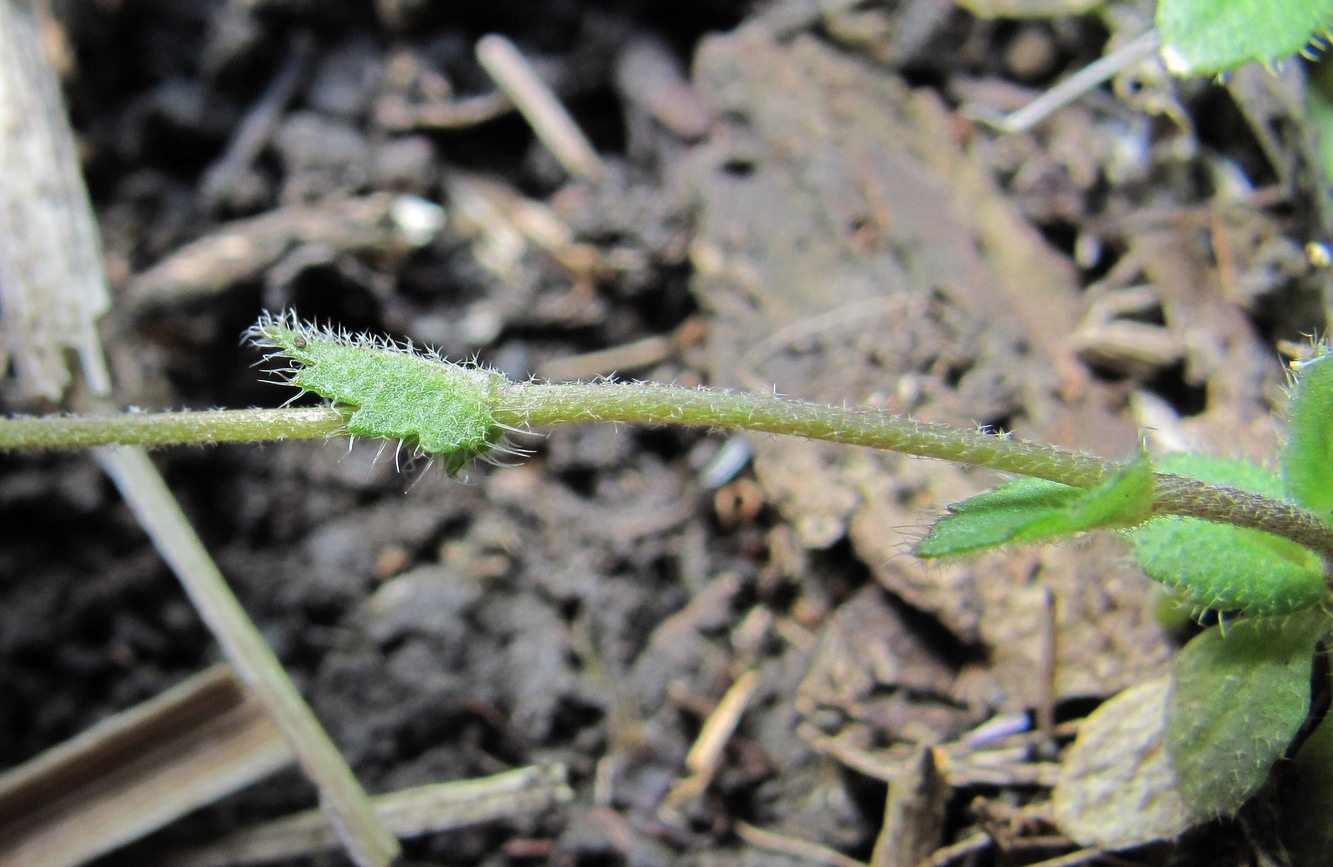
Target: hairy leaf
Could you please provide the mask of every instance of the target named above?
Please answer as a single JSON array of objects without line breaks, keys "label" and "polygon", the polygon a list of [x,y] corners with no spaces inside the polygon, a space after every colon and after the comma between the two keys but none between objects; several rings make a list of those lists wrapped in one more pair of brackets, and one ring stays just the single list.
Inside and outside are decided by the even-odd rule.
[{"label": "hairy leaf", "polygon": [[1329,620],[1320,610],[1287,617],[1251,618],[1205,631],[1190,642],[1177,657],[1167,712],[1166,746],[1190,812],[1203,817],[1231,816],[1264,784],[1273,765],[1282,758],[1310,709],[1311,676],[1316,643],[1328,632]]},{"label": "hairy leaf", "polygon": [[1326,520],[1333,518],[1333,424],[1333,364],[1326,353],[1308,361],[1292,363],[1293,378],[1288,425],[1288,441],[1281,454],[1283,477],[1288,495],[1295,502]]},{"label": "hairy leaf", "polygon": [[[1164,515],[1130,531],[1137,562],[1144,572],[1167,588],[1188,606],[1241,612],[1260,616],[1286,614],[1317,605],[1327,597],[1322,563],[1316,553],[1287,540],[1263,532],[1187,518]],[[1227,485],[1282,499],[1284,486],[1276,476],[1248,462],[1185,454],[1164,455],[1157,468],[1217,484]]]},{"label": "hairy leaf", "polygon": [[1144,521],[1152,511],[1152,470],[1146,460],[1139,460],[1097,488],[1087,491],[1039,479],[1020,479],[1005,484],[991,491],[950,506],[947,514],[937,520],[916,550],[918,556],[928,558],[957,555],[1014,543],[1038,542],[1087,530],[1125,527]]},{"label": "hairy leaf", "polygon": [[1305,48],[1317,34],[1324,33],[1333,19],[1333,0],[1160,0],[1157,11],[1157,24],[1161,39],[1160,53],[1169,71],[1178,76],[1209,75],[1226,71],[1250,60],[1257,60],[1270,65]]},{"label": "hairy leaf", "polygon": [[389,340],[303,323],[291,312],[278,316],[265,313],[247,335],[255,345],[275,350],[267,358],[284,358],[292,366],[275,371],[286,383],[329,399],[335,406],[352,408],[345,430],[349,435],[398,440],[409,445],[415,455],[440,456],[450,477],[456,474],[474,457],[485,456],[502,445],[503,431],[494,418],[496,384],[502,375],[476,366],[451,363],[436,354],[418,352],[410,345],[398,345]]}]

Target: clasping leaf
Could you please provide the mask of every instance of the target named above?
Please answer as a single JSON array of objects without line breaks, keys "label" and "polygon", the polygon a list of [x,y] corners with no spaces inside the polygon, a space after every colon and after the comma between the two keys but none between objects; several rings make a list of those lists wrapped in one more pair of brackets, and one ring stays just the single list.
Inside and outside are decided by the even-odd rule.
[{"label": "clasping leaf", "polygon": [[[1188,606],[1246,613],[1259,616],[1289,614],[1324,602],[1327,595],[1322,560],[1312,551],[1293,542],[1263,532],[1189,518],[1162,515],[1130,531],[1137,562],[1144,572],[1167,588]],[[1216,484],[1227,485],[1283,500],[1283,484],[1276,476],[1250,463],[1182,453],[1163,456],[1158,463],[1159,469]]]}]

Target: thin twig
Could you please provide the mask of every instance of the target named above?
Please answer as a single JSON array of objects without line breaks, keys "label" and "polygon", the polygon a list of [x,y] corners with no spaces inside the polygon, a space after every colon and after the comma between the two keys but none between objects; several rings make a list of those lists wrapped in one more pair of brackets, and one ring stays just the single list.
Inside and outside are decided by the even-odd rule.
[{"label": "thin twig", "polygon": [[738,837],[753,846],[830,867],[866,867],[865,863],[852,858],[826,846],[765,830],[744,822],[735,822],[734,829]]},{"label": "thin twig", "polygon": [[267,643],[240,605],[157,470],[142,449],[103,449],[97,451],[98,460],[116,485],[159,552],[180,578],[187,594],[243,680],[266,707],[292,747],[304,771],[319,790],[322,808],[356,864],[371,867],[388,867],[402,854],[398,842],[376,815],[364,790]]},{"label": "thin twig", "polygon": [[300,33],[293,40],[286,59],[271,82],[247,113],[230,138],[222,156],[207,169],[200,185],[201,198],[211,206],[225,202],[229,193],[260,155],[277,126],[283,111],[295,95],[309,69],[313,55],[313,37],[308,33]]},{"label": "thin twig", "polygon": [[508,38],[495,34],[481,37],[476,46],[476,58],[508,96],[531,126],[536,135],[567,171],[578,177],[594,180],[604,174],[605,167],[591,144],[560,101]]},{"label": "thin twig", "polygon": [[999,117],[986,117],[985,112],[976,106],[968,106],[970,117],[1010,134],[1026,132],[1058,110],[1133,64],[1152,56],[1159,44],[1159,34],[1154,28],[1068,77],[1019,110]]}]

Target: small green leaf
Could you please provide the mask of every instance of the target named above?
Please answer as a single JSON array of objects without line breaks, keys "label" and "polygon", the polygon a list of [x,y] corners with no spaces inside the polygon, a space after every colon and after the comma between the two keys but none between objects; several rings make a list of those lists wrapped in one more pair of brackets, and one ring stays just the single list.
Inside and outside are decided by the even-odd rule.
[{"label": "small green leaf", "polygon": [[1333,0],[1160,0],[1157,11],[1157,24],[1161,39],[1160,53],[1169,71],[1177,76],[1208,75],[1224,72],[1251,60],[1272,64],[1305,48],[1317,34],[1324,32],[1333,17]]},{"label": "small green leaf", "polygon": [[1234,814],[1265,782],[1273,765],[1282,758],[1309,711],[1311,696],[1310,682],[1316,643],[1328,632],[1329,620],[1321,610],[1288,617],[1247,619],[1203,632],[1184,647],[1177,657],[1167,712],[1166,745],[1183,794],[1193,813],[1207,818]]},{"label": "small green leaf", "polygon": [[300,321],[292,311],[278,317],[265,313],[247,334],[255,345],[275,350],[267,358],[284,358],[292,366],[276,371],[290,385],[329,399],[334,406],[352,410],[344,432],[350,435],[399,440],[417,455],[441,458],[448,474],[453,477],[472,459],[506,447],[502,443],[504,431],[494,420],[496,386],[502,375],[476,366],[451,363],[434,353],[420,353],[410,346],[383,339],[320,327]]},{"label": "small green leaf", "polygon": [[917,546],[915,554],[922,559],[958,555],[999,546],[1011,542],[1027,523],[1069,508],[1084,493],[1079,489],[1045,480],[1024,478],[1008,482],[993,490],[949,506],[947,513],[935,521],[927,535]]},{"label": "small green leaf", "polygon": [[[1140,568],[1191,607],[1245,612],[1257,616],[1287,614],[1317,605],[1327,597],[1322,562],[1315,553],[1295,543],[1263,532],[1188,518],[1161,516],[1129,532]],[[1157,468],[1216,484],[1228,485],[1282,500],[1283,484],[1276,476],[1246,461],[1217,459],[1198,455],[1178,454],[1163,456]]]},{"label": "small green leaf", "polygon": [[1328,521],[1333,515],[1333,423],[1333,365],[1327,352],[1311,360],[1292,363],[1293,379],[1288,425],[1288,441],[1281,454],[1283,477],[1290,499]]},{"label": "small green leaf", "polygon": [[1144,521],[1152,513],[1152,469],[1146,460],[1138,460],[1097,488],[1087,491],[1039,479],[1018,479],[988,492],[950,506],[947,514],[937,520],[916,550],[917,557],[928,558],[958,555],[1008,544],[1037,542],[1088,530],[1125,527]]}]

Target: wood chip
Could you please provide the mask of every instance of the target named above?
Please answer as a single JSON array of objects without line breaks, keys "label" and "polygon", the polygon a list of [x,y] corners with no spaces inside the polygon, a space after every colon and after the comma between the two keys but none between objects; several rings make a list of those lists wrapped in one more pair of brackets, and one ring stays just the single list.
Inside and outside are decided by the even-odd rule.
[{"label": "wood chip", "polygon": [[870,867],[894,867],[919,864],[935,851],[944,835],[945,812],[951,790],[936,766],[932,748],[918,748],[916,760],[906,766],[903,772],[890,782],[882,830],[872,853]]},{"label": "wood chip", "polygon": [[0,864],[52,867],[84,863],[168,824],[188,812],[250,784],[292,762],[293,752],[263,707],[236,678],[230,667],[217,665],[157,697],[102,722],[65,743],[0,776]]}]

